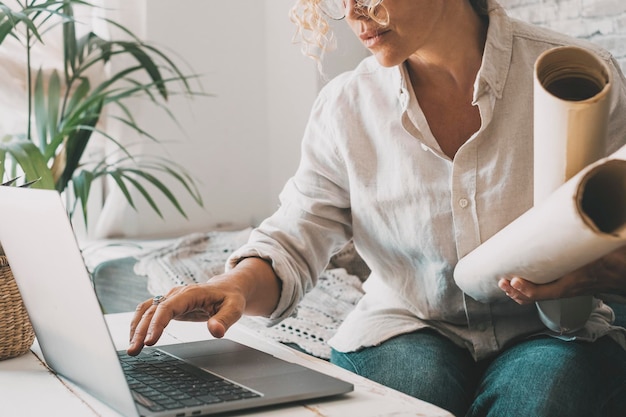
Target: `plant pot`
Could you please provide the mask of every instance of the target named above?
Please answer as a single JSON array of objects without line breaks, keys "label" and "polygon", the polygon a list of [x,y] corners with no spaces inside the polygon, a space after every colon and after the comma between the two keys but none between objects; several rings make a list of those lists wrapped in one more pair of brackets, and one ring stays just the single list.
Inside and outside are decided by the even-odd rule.
[{"label": "plant pot", "polygon": [[22,355],[28,352],[33,343],[35,336],[34,330],[31,323],[6,257],[0,255],[0,360],[8,359]]}]

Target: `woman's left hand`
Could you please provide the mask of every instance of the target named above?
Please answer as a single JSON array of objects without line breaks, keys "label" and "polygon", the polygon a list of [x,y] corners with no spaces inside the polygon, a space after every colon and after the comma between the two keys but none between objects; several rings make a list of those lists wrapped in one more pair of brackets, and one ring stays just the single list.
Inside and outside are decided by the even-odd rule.
[{"label": "woman's left hand", "polygon": [[608,293],[626,295],[626,245],[600,259],[566,275],[559,279],[546,284],[535,284],[521,277],[515,277],[511,279],[501,279],[497,285],[513,300],[519,304],[528,304],[542,300],[566,298],[584,295],[593,295],[599,293]]}]

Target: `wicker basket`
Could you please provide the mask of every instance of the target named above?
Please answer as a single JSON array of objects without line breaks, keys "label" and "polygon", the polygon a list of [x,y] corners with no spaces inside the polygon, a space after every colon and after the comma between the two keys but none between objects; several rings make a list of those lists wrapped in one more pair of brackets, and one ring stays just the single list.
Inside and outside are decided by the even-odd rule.
[{"label": "wicker basket", "polygon": [[7,260],[5,256],[0,256],[0,360],[7,359],[19,356],[28,352],[34,341],[35,334],[22,300],[21,296]]}]

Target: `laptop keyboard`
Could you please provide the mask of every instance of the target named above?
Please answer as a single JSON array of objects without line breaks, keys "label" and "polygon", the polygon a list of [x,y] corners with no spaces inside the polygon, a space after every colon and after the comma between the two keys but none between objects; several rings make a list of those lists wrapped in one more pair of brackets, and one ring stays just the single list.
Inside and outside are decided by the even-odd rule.
[{"label": "laptop keyboard", "polygon": [[152,411],[160,411],[191,407],[250,398],[259,397],[257,393],[213,374],[199,370],[179,359],[154,349],[149,348],[144,350],[137,356],[130,356],[123,352],[118,352],[124,372],[135,401]]}]

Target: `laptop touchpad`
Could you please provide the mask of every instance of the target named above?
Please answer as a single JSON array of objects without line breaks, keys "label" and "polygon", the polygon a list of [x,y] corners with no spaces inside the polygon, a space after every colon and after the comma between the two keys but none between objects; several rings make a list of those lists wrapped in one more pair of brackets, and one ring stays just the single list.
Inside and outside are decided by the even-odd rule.
[{"label": "laptop touchpad", "polygon": [[167,346],[161,349],[208,371],[238,382],[271,376],[288,374],[303,371],[301,366],[280,360],[270,355],[226,339],[213,340]]}]

